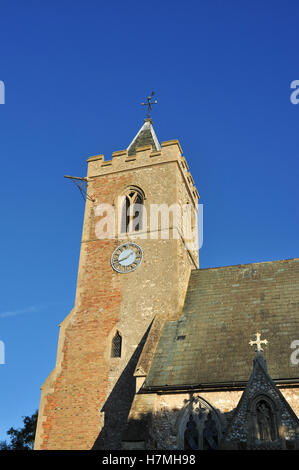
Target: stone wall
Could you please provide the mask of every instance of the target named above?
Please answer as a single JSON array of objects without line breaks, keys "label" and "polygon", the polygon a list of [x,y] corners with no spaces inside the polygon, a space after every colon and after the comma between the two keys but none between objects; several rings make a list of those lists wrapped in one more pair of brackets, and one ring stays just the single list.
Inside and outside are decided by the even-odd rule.
[{"label": "stone wall", "polygon": [[[123,448],[134,448],[134,439],[137,439],[140,433],[136,434],[133,427],[138,423],[143,422],[148,431],[143,436],[145,448],[150,449],[167,450],[184,449],[184,433],[186,426],[186,415],[194,398],[200,398],[202,408],[212,409],[216,416],[220,427],[219,438],[219,445],[226,431],[244,390],[238,390],[234,391],[222,391],[179,393],[155,394],[142,394],[136,395],[135,400],[129,418],[128,434],[123,436]],[[298,402],[299,398],[298,388],[281,389],[281,391],[295,413],[299,416]],[[199,402],[195,400],[194,410],[196,414],[196,407]],[[130,439],[129,446],[127,440]]]}]

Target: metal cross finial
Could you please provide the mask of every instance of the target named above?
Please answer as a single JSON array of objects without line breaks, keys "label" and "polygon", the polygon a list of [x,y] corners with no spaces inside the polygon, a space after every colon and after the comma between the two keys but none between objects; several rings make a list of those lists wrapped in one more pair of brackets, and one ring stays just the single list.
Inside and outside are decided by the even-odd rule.
[{"label": "metal cross finial", "polygon": [[261,333],[256,333],[256,341],[250,341],[249,343],[251,346],[256,345],[257,345],[257,347],[256,351],[259,352],[263,351],[261,344],[268,344],[268,342],[265,338],[265,340],[260,340],[261,334]]},{"label": "metal cross finial", "polygon": [[152,104],[157,104],[157,100],[153,101],[153,102],[151,101],[153,97],[154,93],[153,91],[150,96],[147,97],[147,102],[140,103],[143,105],[148,106],[148,109],[147,118],[150,119],[150,113],[152,108]]}]

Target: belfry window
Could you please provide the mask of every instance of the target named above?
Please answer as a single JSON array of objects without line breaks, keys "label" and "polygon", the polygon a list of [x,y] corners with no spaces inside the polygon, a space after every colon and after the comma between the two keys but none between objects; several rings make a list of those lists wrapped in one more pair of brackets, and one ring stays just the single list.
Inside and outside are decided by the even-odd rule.
[{"label": "belfry window", "polygon": [[142,230],[143,226],[142,222],[143,212],[143,206],[144,196],[142,192],[139,188],[134,188],[132,187],[126,191],[122,198],[121,217],[121,233],[125,233],[138,231]]},{"label": "belfry window", "polygon": [[119,332],[117,330],[112,340],[111,355],[111,357],[116,358],[120,358],[121,356],[122,342],[122,338]]}]

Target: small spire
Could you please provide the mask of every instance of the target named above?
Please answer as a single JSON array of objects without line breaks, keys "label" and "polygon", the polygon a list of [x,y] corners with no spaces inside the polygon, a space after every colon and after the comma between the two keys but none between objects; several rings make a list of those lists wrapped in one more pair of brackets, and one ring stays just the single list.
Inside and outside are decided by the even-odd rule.
[{"label": "small spire", "polygon": [[128,151],[128,155],[132,155],[136,153],[136,148],[148,145],[151,145],[153,150],[161,150],[161,147],[152,125],[152,121],[149,117],[143,121],[145,122],[135,137],[130,144],[127,149]]}]

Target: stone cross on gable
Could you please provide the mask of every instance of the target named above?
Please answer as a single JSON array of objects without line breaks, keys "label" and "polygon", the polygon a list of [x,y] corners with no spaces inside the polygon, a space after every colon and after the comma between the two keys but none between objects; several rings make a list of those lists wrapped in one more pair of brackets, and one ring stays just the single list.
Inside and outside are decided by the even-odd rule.
[{"label": "stone cross on gable", "polygon": [[260,346],[263,344],[268,344],[268,342],[265,338],[265,340],[261,340],[260,337],[261,337],[261,333],[256,333],[256,341],[251,341],[248,343],[252,346],[255,345],[257,346],[256,351],[259,352],[263,351],[262,347]]}]

